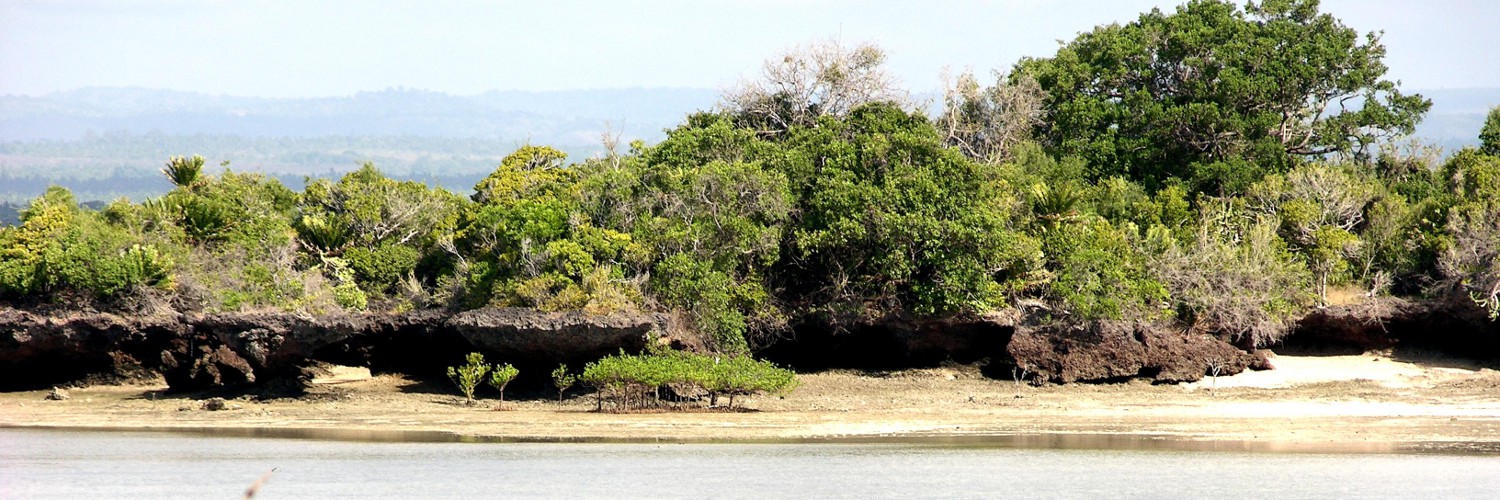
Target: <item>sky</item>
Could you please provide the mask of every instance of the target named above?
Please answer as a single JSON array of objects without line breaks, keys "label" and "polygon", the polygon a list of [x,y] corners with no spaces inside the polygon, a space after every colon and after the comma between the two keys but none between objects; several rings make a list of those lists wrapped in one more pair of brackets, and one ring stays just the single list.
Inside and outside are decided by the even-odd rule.
[{"label": "sky", "polygon": [[[940,89],[943,69],[986,71],[1008,68],[1022,56],[1046,57],[1056,52],[1059,43],[1101,24],[1127,22],[1155,6],[1170,11],[1180,2],[1142,0],[844,1],[667,1],[452,1],[0,0],[0,95],[35,95],[95,86],[129,86],[256,97],[319,97],[404,87],[467,95],[493,90],[554,90],[643,87],[725,88],[758,72],[763,61],[798,45],[830,38],[845,42],[873,42],[888,52],[888,68],[912,91]],[[1361,32],[1383,30],[1390,77],[1410,89],[1500,87],[1500,57],[1493,50],[1495,27],[1500,25],[1500,3],[1489,0],[1324,0],[1323,9]]]}]

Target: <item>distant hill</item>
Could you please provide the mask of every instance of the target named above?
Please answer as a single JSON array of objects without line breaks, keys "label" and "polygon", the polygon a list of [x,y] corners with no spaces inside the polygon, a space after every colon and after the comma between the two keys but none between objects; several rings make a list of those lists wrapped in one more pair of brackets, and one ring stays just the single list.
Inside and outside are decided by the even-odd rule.
[{"label": "distant hill", "polygon": [[19,211],[25,207],[14,204],[0,202],[0,227],[19,224]]},{"label": "distant hill", "polygon": [[[335,176],[369,160],[396,178],[420,180],[464,191],[493,168],[507,153],[524,143],[552,145],[581,160],[600,151],[600,137],[607,129],[627,143],[634,138],[655,142],[692,112],[713,107],[718,91],[707,89],[616,89],[543,92],[493,91],[467,97],[413,89],[391,89],[342,97],[283,99],[224,96],[135,88],[90,88],[35,97],[0,96],[0,201],[25,202],[55,183],[70,187],[81,201],[125,197],[136,199],[159,195],[170,187],[156,172],[169,155],[202,154],[214,164],[228,159],[235,170],[264,172],[298,188],[304,176]],[[1487,110],[1500,104],[1500,88],[1415,90],[1434,100],[1434,106],[1416,132],[1424,141],[1452,151],[1476,143]]]},{"label": "distant hill", "polygon": [[474,96],[455,96],[443,93],[408,89],[363,92],[347,97],[280,99],[224,96],[135,88],[89,88],[37,97],[0,96],[0,141],[79,140],[91,132],[127,131],[135,133],[158,132],[168,135],[237,135],[255,137],[404,136],[497,139],[568,145],[596,142],[608,123],[617,134],[648,139],[661,136],[661,129],[675,125],[690,111],[712,107],[718,93],[705,89],[627,89],[542,92],[494,91]]},{"label": "distant hill", "polygon": [[1451,151],[1467,146],[1477,146],[1479,132],[1490,109],[1500,105],[1500,88],[1475,88],[1471,89],[1434,89],[1417,91],[1433,101],[1433,107],[1418,127],[1415,135]]},{"label": "distant hill", "polygon": [[303,176],[333,176],[371,161],[391,175],[465,190],[493,169],[506,154],[525,143],[553,145],[580,160],[600,151],[603,133],[617,134],[624,145],[635,138],[655,142],[692,112],[712,108],[718,92],[706,89],[620,89],[543,92],[495,91],[469,97],[407,89],[366,92],[347,97],[292,99],[253,98],[134,88],[90,88],[38,97],[0,96],[0,201],[25,201],[55,182],[73,189],[80,200],[157,196],[169,187],[156,172],[168,156],[201,154],[215,164],[228,159],[236,170],[264,172],[299,187]]}]

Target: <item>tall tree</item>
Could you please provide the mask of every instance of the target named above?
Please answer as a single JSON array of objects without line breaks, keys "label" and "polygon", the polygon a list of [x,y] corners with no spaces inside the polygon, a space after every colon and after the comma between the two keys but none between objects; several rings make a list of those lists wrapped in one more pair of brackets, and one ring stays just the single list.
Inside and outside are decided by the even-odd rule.
[{"label": "tall tree", "polygon": [[1338,153],[1359,157],[1382,139],[1410,133],[1432,103],[1419,95],[1403,95],[1395,82],[1383,79],[1385,49],[1376,33],[1362,34],[1319,10],[1318,0],[1267,0],[1240,8],[1225,0],[1193,0],[1169,15],[1155,9],[1129,24],[1102,26],[1064,45],[1053,58],[1021,60],[1012,77],[1034,77],[1046,93],[1047,123],[1041,127],[1047,142],[1056,152],[1085,157],[1096,179],[1122,174],[1156,188],[1172,177],[1191,181],[1204,190],[1238,191],[1268,172],[1284,172],[1303,158]]},{"label": "tall tree", "polygon": [[1500,106],[1491,109],[1479,136],[1481,142],[1480,149],[1481,153],[1494,156],[1500,156]]}]

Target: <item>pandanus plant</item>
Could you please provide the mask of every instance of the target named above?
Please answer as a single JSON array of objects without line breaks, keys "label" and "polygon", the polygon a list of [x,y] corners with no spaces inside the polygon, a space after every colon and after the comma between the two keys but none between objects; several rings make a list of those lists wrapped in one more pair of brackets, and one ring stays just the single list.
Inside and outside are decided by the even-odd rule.
[{"label": "pandanus plant", "polygon": [[195,155],[190,158],[179,156],[172,156],[161,171],[175,186],[189,189],[197,183],[201,175],[205,161],[202,156]]}]

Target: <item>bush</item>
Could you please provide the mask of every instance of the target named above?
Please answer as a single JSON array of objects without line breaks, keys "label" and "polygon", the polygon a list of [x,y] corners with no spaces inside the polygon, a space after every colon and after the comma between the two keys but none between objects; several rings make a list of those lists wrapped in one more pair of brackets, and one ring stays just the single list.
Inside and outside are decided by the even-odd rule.
[{"label": "bush", "polygon": [[1148,272],[1146,258],[1135,240],[1132,224],[1129,231],[1115,227],[1103,219],[1095,218],[1062,223],[1043,233],[1042,238],[1052,279],[1048,285],[1046,295],[1056,308],[1075,320],[1114,319],[1155,319],[1171,313],[1164,307],[1170,295],[1165,286]]},{"label": "bush", "polygon": [[353,277],[367,289],[380,294],[387,293],[409,274],[414,272],[421,257],[420,252],[412,247],[391,243],[385,243],[373,248],[357,247],[349,249],[343,256],[353,273]]},{"label": "bush", "polygon": [[482,354],[474,351],[465,357],[466,364],[447,368],[447,375],[459,388],[467,403],[473,403],[475,390],[490,370]]},{"label": "bush", "polygon": [[6,231],[0,242],[0,295],[17,295],[77,294],[99,298],[117,298],[139,287],[171,288],[173,261],[152,244],[143,244],[141,238],[109,223],[97,213],[80,209],[74,204],[71,194],[63,188],[54,188],[36,200],[22,216],[22,225]]},{"label": "bush", "polygon": [[733,408],[733,398],[738,395],[765,393],[784,395],[794,390],[798,383],[795,373],[770,363],[743,356],[720,357],[678,352],[664,354],[629,355],[622,353],[586,365],[580,380],[596,389],[598,408],[602,410],[607,399],[616,410],[623,411],[668,403],[662,397],[663,388],[678,396],[678,402],[699,401],[706,396],[711,407],[717,406],[720,395],[730,397],[727,408]]},{"label": "bush", "polygon": [[1164,234],[1165,228],[1153,228],[1151,240],[1161,242],[1166,248],[1150,260],[1152,273],[1170,289],[1173,300],[1184,313],[1182,317],[1195,327],[1228,335],[1232,339],[1257,347],[1277,341],[1287,333],[1315,297],[1308,287],[1313,280],[1307,269],[1275,234],[1275,223],[1263,221],[1223,234],[1204,226],[1192,242],[1181,245]]},{"label": "bush", "polygon": [[566,391],[577,383],[577,377],[569,372],[566,364],[560,364],[551,374],[552,380],[554,385],[558,391],[558,401],[562,402]]},{"label": "bush", "polygon": [[488,383],[500,393],[500,401],[504,402],[504,392],[506,385],[514,379],[518,374],[519,370],[507,363],[508,364],[497,364],[491,369]]}]

